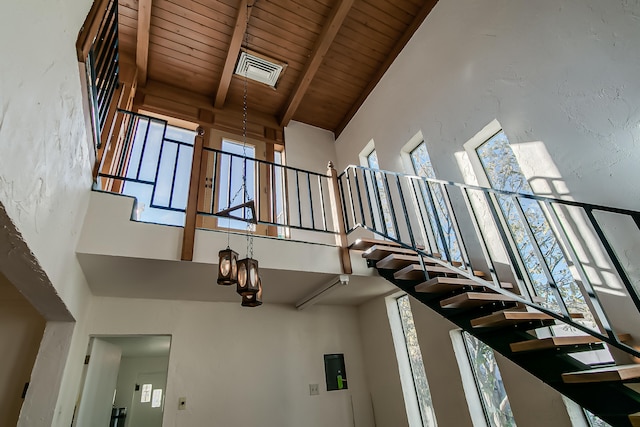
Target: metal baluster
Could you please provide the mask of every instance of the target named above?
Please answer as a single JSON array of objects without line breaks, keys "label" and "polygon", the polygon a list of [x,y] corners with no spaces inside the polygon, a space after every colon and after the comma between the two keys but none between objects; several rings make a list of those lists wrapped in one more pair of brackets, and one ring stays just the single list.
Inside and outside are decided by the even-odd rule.
[{"label": "metal baluster", "polygon": [[[430,253],[434,253],[434,245],[431,236],[427,228],[427,223],[424,216],[423,207],[424,206],[424,210],[426,210],[426,205],[424,205],[424,200],[420,186],[424,182],[420,179],[416,180],[416,178],[410,178],[410,180],[413,191],[414,199],[417,205],[418,209],[421,231],[423,234],[425,246],[425,249],[430,251]],[[418,184],[418,188],[416,188],[416,183]]]},{"label": "metal baluster", "polygon": [[551,287],[553,293],[557,301],[559,307],[562,314],[569,318],[569,313],[565,302],[560,292],[560,290],[553,276],[546,259],[543,254],[533,231],[518,197],[511,195],[510,197],[516,208],[518,213],[521,217],[522,221],[525,226],[525,230],[531,242],[535,254],[539,261],[544,274],[548,282],[548,286]]},{"label": "metal baluster", "polygon": [[163,129],[160,149],[158,161],[155,174],[154,183],[152,187],[152,193],[150,201],[150,205],[155,205],[154,201],[156,189],[158,181],[158,177],[161,163],[164,150],[164,143],[167,127],[167,122],[163,122]]},{"label": "metal baluster", "polygon": [[447,260],[451,260],[450,255],[446,241],[444,233],[437,209],[435,205],[434,199],[431,188],[430,183],[426,178],[423,178],[426,184],[426,191],[429,201],[429,203],[432,209],[435,223],[438,234],[441,240],[442,245],[444,254]]},{"label": "metal baluster", "polygon": [[[394,207],[392,197],[389,186],[387,174],[380,172],[384,178],[383,183],[384,181],[384,187],[386,191],[388,200],[388,206],[389,214],[391,217],[395,232],[395,238],[400,241],[401,241],[399,229]],[[385,229],[386,227],[386,219],[383,214],[383,218],[385,221]],[[389,236],[392,237],[394,236]]]},{"label": "metal baluster", "polygon": [[585,295],[583,295],[588,303],[589,308],[595,313],[595,319],[598,324],[607,334],[611,339],[618,340],[618,338],[612,329],[611,324],[606,313],[599,300],[598,296],[593,287],[578,257],[572,242],[568,235],[564,226],[552,204],[548,202],[544,202],[545,208],[558,231],[557,236],[562,242],[565,249],[559,248],[563,251],[563,256],[571,262],[577,273],[580,278]]},{"label": "metal baluster", "polygon": [[175,184],[176,179],[177,169],[180,153],[180,151],[181,145],[177,144],[176,147],[176,154],[173,167],[173,174],[171,183],[171,187],[169,201],[169,207],[173,207],[173,199]]},{"label": "metal baluster", "polygon": [[447,186],[441,183],[441,190],[443,193],[443,198],[447,211],[447,215],[453,226],[453,230],[456,242],[461,255],[461,259],[463,263],[463,267],[468,268],[471,273],[473,270],[473,268],[464,242],[463,235],[460,231],[459,224],[455,212],[451,203],[450,194]]},{"label": "metal baluster", "polygon": [[[319,174],[318,177],[318,185],[320,197],[320,201],[322,216],[323,230],[327,232],[327,221],[325,205],[324,194],[322,182],[322,178]],[[344,202],[343,205],[344,207]]]},{"label": "metal baluster", "polygon": [[[351,186],[351,182],[350,178],[349,169],[348,169],[340,176],[346,176],[346,185],[348,190],[349,198],[350,203],[349,204],[354,224],[357,223],[354,203],[353,196],[353,192]],[[346,211],[347,204],[345,203],[344,194],[343,190],[343,206],[345,211],[344,214],[346,226],[349,231],[348,219],[348,215]],[[341,184],[342,186],[342,180],[340,180]]]},{"label": "metal baluster", "polygon": [[302,223],[301,202],[300,191],[299,178],[299,174],[298,170],[295,171],[296,175],[296,191],[298,207],[298,212],[299,226],[302,227]]},{"label": "metal baluster", "polygon": [[311,220],[311,228],[315,230],[315,218],[313,206],[313,197],[311,189],[310,177],[310,173],[306,173],[307,177],[307,184],[309,199],[310,210]]},{"label": "metal baluster", "polygon": [[608,255],[625,287],[636,307],[639,312],[640,310],[640,299],[637,292],[626,273],[621,263],[617,257],[613,248],[607,239],[603,231],[593,213],[591,208],[585,208],[584,210],[588,217]]},{"label": "metal baluster", "polygon": [[[358,177],[358,171],[357,169],[353,169],[354,175],[354,179],[357,192],[359,208],[361,214],[361,218],[362,224],[365,224],[366,222],[364,211],[364,206],[362,200],[361,191],[359,182]],[[350,193],[350,197],[352,200],[352,207],[353,205],[353,196],[351,192]],[[357,223],[356,218],[354,212],[354,224]]]},{"label": "metal baluster", "polygon": [[151,125],[151,121],[147,119],[147,125],[141,149],[140,159],[139,159],[136,177],[136,179],[140,179],[141,168],[146,149],[146,145]]}]

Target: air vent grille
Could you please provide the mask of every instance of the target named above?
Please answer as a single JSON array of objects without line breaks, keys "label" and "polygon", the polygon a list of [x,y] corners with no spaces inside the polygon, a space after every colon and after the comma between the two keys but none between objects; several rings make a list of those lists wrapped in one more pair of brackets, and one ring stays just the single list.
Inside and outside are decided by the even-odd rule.
[{"label": "air vent grille", "polygon": [[235,74],[251,79],[270,86],[274,88],[284,67],[283,66],[246,52],[242,50],[235,72]]}]

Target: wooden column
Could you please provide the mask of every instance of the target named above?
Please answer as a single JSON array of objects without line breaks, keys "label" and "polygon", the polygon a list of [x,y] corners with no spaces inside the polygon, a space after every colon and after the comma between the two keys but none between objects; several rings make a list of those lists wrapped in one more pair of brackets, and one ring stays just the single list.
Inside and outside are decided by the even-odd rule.
[{"label": "wooden column", "polygon": [[202,159],[203,148],[206,135],[208,135],[204,128],[198,127],[195,139],[192,163],[192,168],[189,189],[183,238],[182,251],[181,259],[185,261],[193,261],[194,248],[198,198],[200,183]]},{"label": "wooden column", "polygon": [[337,171],[336,171],[332,162],[330,161],[328,165],[327,175],[329,178],[329,193],[331,204],[332,216],[334,225],[337,227],[336,244],[339,248],[342,267],[343,274],[352,274],[352,268],[348,246],[345,222],[344,220],[343,211],[342,200],[340,196]]}]

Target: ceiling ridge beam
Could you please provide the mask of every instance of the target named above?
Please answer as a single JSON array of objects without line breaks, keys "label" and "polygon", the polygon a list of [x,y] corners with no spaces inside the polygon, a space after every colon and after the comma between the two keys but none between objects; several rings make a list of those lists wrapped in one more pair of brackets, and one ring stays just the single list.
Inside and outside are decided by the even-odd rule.
[{"label": "ceiling ridge beam", "polygon": [[255,0],[241,0],[238,9],[238,13],[233,33],[224,66],[214,103],[214,108],[222,109],[226,100],[232,77],[237,58],[239,54],[247,27],[248,21],[250,17]]},{"label": "ceiling ridge beam", "polygon": [[332,10],[331,14],[328,19],[316,41],[312,53],[303,70],[298,80],[280,117],[280,126],[286,127],[298,108],[310,84],[318,70],[325,56],[342,25],[355,0],[339,0]]},{"label": "ceiling ridge beam", "polygon": [[437,4],[438,0],[429,0],[416,15],[401,37],[396,43],[384,62],[355,102],[334,131],[336,138],[339,136],[376,86],[394,61],[429,14],[433,8]]},{"label": "ceiling ridge beam", "polygon": [[138,71],[138,84],[142,86],[146,85],[148,73],[149,42],[150,36],[151,11],[152,7],[152,0],[140,0],[138,8],[136,55],[136,64]]}]

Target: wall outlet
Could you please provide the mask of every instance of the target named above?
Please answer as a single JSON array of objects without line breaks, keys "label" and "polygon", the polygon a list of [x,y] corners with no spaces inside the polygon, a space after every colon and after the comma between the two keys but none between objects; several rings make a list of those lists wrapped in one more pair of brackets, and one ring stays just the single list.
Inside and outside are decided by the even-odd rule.
[{"label": "wall outlet", "polygon": [[184,397],[180,397],[179,400],[178,405],[178,409],[181,410],[185,410],[186,408],[186,398]]},{"label": "wall outlet", "polygon": [[314,395],[319,395],[319,385],[317,384],[309,384],[309,394],[313,396]]}]

